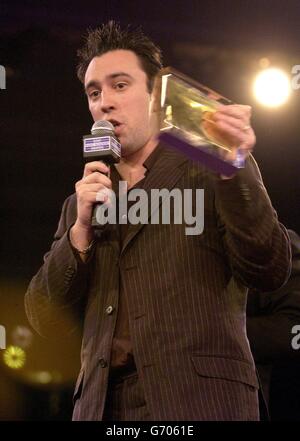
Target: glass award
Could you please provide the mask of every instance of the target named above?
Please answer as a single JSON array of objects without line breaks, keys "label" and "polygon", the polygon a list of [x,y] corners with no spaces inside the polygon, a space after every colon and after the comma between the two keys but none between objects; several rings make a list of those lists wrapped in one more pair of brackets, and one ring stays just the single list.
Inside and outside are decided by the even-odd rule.
[{"label": "glass award", "polygon": [[227,176],[231,176],[244,166],[244,158],[242,152],[237,149],[234,161],[227,158],[233,155],[227,154],[237,147],[232,145],[228,137],[217,128],[211,117],[221,104],[226,105],[234,103],[214,91],[172,68],[164,68],[156,79],[155,89],[156,99],[160,100],[159,106],[160,110],[160,128],[159,139],[174,148],[179,150],[194,160],[199,161],[214,172]]}]

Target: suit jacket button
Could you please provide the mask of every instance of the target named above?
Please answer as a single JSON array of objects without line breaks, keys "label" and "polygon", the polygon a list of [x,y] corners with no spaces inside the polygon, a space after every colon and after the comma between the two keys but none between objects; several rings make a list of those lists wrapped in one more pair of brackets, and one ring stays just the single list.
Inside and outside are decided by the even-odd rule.
[{"label": "suit jacket button", "polygon": [[103,368],[107,367],[107,362],[104,358],[100,358],[99,361],[99,365],[100,363],[101,368]]},{"label": "suit jacket button", "polygon": [[107,307],[105,311],[107,315],[111,315],[114,309],[113,306],[112,307],[111,305]]}]

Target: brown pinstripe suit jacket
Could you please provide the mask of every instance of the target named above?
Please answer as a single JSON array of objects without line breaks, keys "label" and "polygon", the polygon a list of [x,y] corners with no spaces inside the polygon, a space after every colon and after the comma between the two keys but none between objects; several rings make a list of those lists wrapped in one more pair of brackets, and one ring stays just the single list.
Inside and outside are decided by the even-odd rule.
[{"label": "brown pinstripe suit jacket", "polygon": [[222,181],[205,170],[202,166],[163,146],[159,146],[161,153],[147,174],[144,187],[149,193],[151,188],[205,189],[205,218],[204,233],[196,236],[185,236],[185,225],[130,225],[121,250],[115,226],[110,225],[103,229],[93,253],[87,263],[82,263],[73,252],[68,239],[68,231],[76,219],[76,198],[73,194],[65,202],[53,245],[45,257],[43,266],[31,282],[25,297],[27,315],[34,328],[40,333],[46,335],[55,332],[71,332],[79,323],[79,318],[83,318],[82,363],[74,395],[75,404],[73,418],[77,420],[101,420],[106,397],[111,346],[117,315],[120,290],[127,299],[130,329],[136,365],[144,388],[146,401],[153,420],[251,420],[258,418],[256,374],[246,334],[245,310],[248,287],[268,291],[278,288],[288,278],[290,265],[290,247],[285,228],[279,224],[263,184],[256,164],[251,156],[246,167],[230,180]]}]

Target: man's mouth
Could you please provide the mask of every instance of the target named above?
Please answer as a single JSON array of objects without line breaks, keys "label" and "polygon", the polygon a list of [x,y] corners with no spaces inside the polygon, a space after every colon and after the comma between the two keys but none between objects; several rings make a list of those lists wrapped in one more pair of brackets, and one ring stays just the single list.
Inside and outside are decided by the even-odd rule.
[{"label": "man's mouth", "polygon": [[109,119],[111,120],[107,120],[114,126],[115,132],[115,134],[118,136],[123,125],[122,123],[116,120],[112,119]]},{"label": "man's mouth", "polygon": [[107,120],[115,127],[113,128],[115,128],[121,125],[121,123],[119,121],[112,119]]}]

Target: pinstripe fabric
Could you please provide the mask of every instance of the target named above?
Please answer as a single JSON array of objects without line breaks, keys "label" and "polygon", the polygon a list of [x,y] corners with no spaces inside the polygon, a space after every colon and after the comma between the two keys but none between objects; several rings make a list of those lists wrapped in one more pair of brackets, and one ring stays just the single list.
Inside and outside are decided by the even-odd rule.
[{"label": "pinstripe fabric", "polygon": [[147,421],[151,420],[149,411],[148,410],[141,381],[137,374],[134,374],[116,383],[109,383],[109,388],[103,418],[104,421]]},{"label": "pinstripe fabric", "polygon": [[[254,420],[258,418],[257,383],[253,361],[246,335],[245,308],[248,287],[266,291],[279,287],[289,275],[290,257],[289,242],[284,228],[279,223],[269,200],[253,158],[248,159],[247,167],[231,180],[222,181],[208,173],[201,165],[191,162],[178,153],[165,147],[147,176],[143,187],[150,193],[151,188],[205,189],[205,222],[203,235],[185,236],[185,225],[130,225],[120,251],[115,226],[109,224],[100,234],[94,253],[86,264],[81,263],[72,252],[67,238],[68,230],[76,218],[76,199],[74,194],[66,200],[52,250],[46,255],[44,264],[29,286],[25,299],[27,315],[33,326],[42,334],[46,335],[58,329],[62,332],[71,332],[83,318],[82,366],[75,389],[73,419],[78,420],[101,420],[107,391],[110,353],[117,314],[121,279],[122,293],[127,298],[130,330],[136,365],[150,415],[153,420]],[[108,305],[114,306],[113,314],[106,314]]]}]

